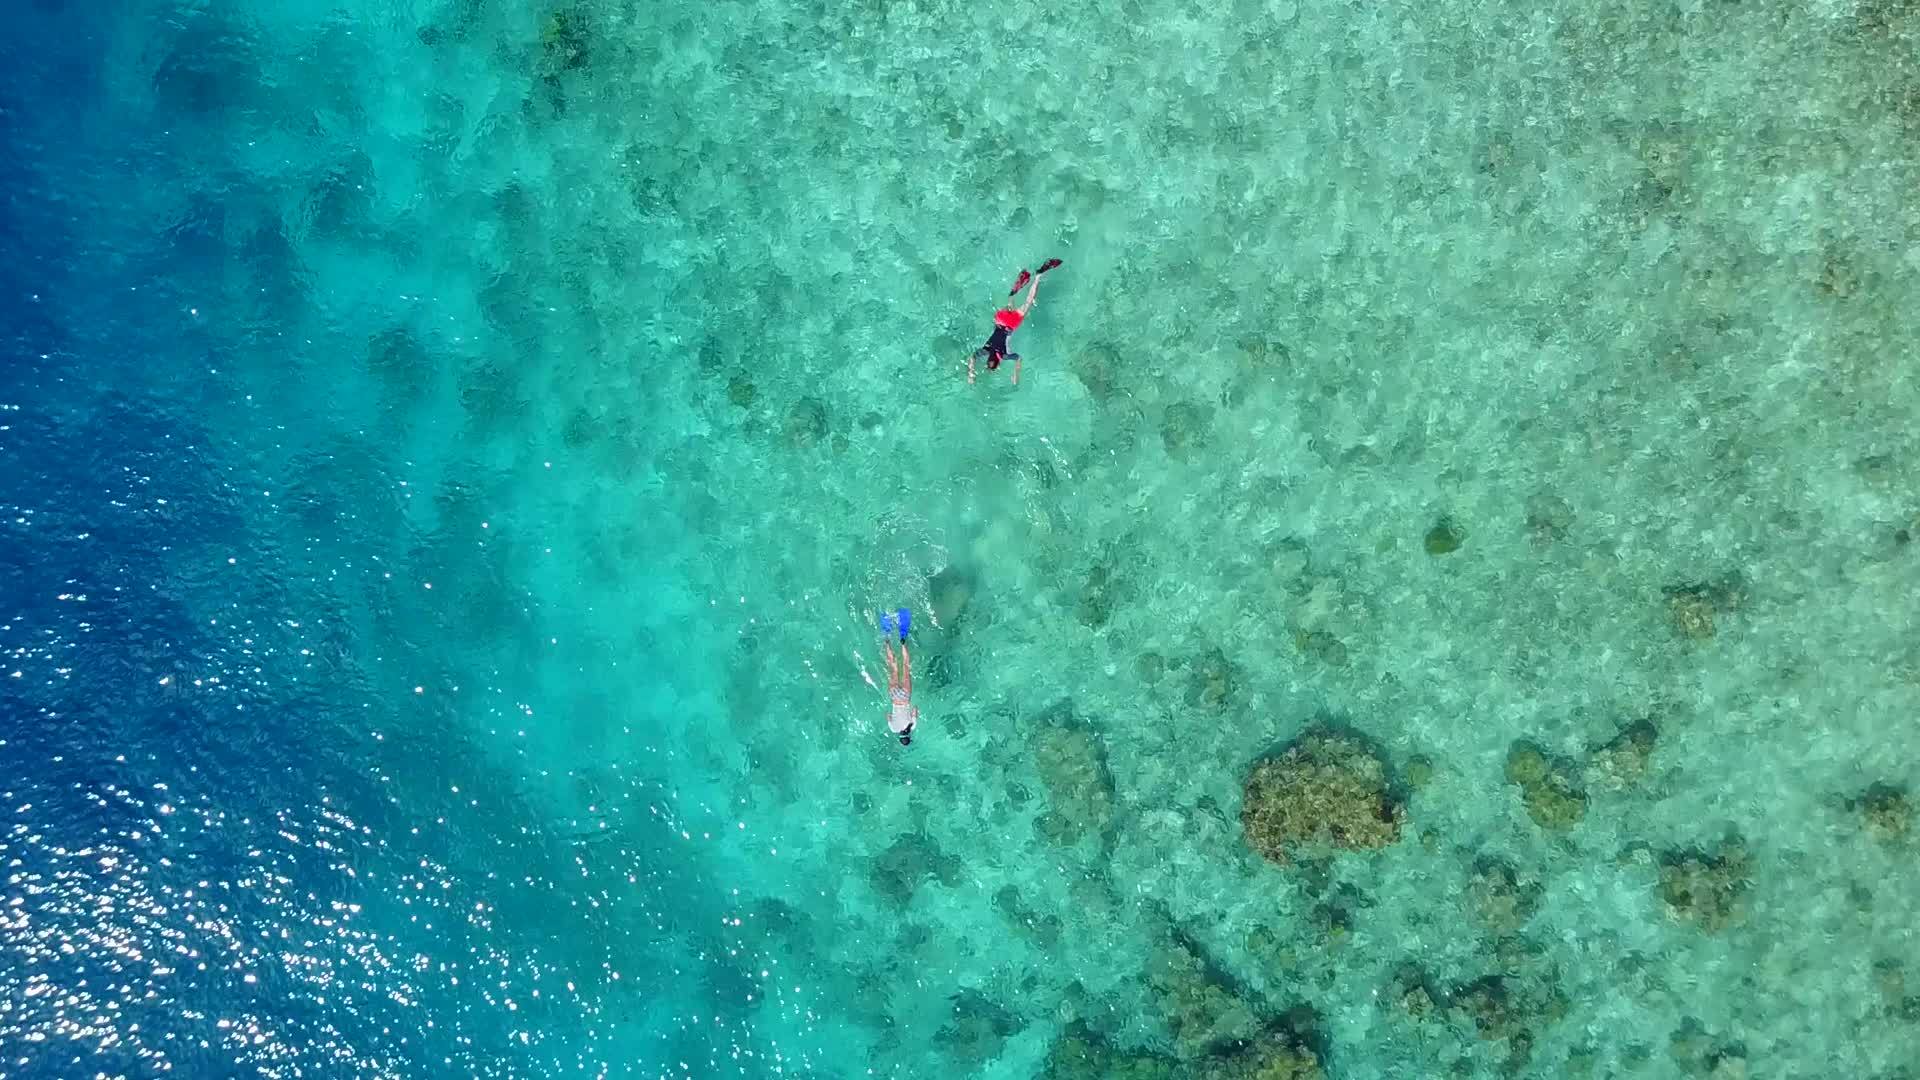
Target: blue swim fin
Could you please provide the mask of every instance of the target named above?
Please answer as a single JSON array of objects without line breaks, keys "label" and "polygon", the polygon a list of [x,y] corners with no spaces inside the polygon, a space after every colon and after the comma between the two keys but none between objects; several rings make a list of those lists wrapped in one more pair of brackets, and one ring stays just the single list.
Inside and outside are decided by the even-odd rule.
[{"label": "blue swim fin", "polygon": [[905,643],[908,639],[911,626],[911,616],[908,608],[899,608],[897,614],[897,622],[900,642]]}]

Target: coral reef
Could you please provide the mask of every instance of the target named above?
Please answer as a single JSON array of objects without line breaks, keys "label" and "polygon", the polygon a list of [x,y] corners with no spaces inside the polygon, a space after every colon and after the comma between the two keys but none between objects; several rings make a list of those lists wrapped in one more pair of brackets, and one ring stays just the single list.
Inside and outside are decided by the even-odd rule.
[{"label": "coral reef", "polygon": [[1245,949],[1263,969],[1271,973],[1290,972],[1299,967],[1302,961],[1301,953],[1295,942],[1295,938],[1285,930],[1272,924],[1262,923],[1248,932],[1245,943]]},{"label": "coral reef", "polygon": [[1523,877],[1511,864],[1499,859],[1485,858],[1476,862],[1469,882],[1468,893],[1470,911],[1481,924],[1498,933],[1511,934],[1523,928],[1537,910],[1542,890],[1540,884],[1530,876]]},{"label": "coral reef", "polygon": [[1150,684],[1157,683],[1165,674],[1167,663],[1163,655],[1154,651],[1148,651],[1137,655],[1135,663],[1136,673],[1142,682]]},{"label": "coral reef", "polygon": [[1168,405],[1164,413],[1160,429],[1164,448],[1169,456],[1179,460],[1186,460],[1190,453],[1202,445],[1211,417],[1210,410],[1204,406],[1190,402],[1182,401]]},{"label": "coral reef", "polygon": [[1305,1046],[1297,1031],[1312,1020],[1304,1009],[1278,1021],[1263,1018],[1258,1004],[1233,987],[1227,977],[1209,965],[1197,945],[1177,935],[1153,955],[1146,977],[1173,1037],[1175,1056],[1188,1066],[1176,1074],[1198,1080],[1318,1080],[1322,1076],[1317,1055]]},{"label": "coral reef", "polygon": [[826,405],[817,398],[807,396],[799,399],[790,407],[783,429],[784,437],[788,445],[794,448],[803,449],[815,446],[829,434],[829,415]]},{"label": "coral reef", "polygon": [[1692,641],[1705,641],[1713,638],[1717,631],[1717,616],[1735,611],[1745,602],[1745,587],[1738,582],[1731,580],[1717,583],[1693,583],[1667,587],[1662,591],[1667,599],[1669,618],[1675,632]]},{"label": "coral reef", "polygon": [[1707,1033],[1697,1020],[1689,1019],[1669,1037],[1669,1052],[1676,1065],[1687,1074],[1717,1080],[1744,1080],[1749,1075],[1745,1047],[1718,1039]]},{"label": "coral reef", "polygon": [[1070,366],[1072,371],[1081,382],[1095,402],[1104,404],[1114,393],[1120,384],[1120,373],[1123,363],[1117,350],[1105,343],[1095,343],[1088,346],[1075,356]]},{"label": "coral reef", "polygon": [[1861,796],[1850,803],[1850,808],[1858,812],[1868,833],[1882,843],[1892,844],[1904,841],[1912,835],[1914,811],[1911,799],[1904,788],[1886,783],[1876,783],[1868,788]]},{"label": "coral reef", "polygon": [[1104,748],[1096,734],[1076,721],[1069,706],[1063,706],[1036,725],[1028,740],[1032,760],[1047,790],[1051,809],[1037,820],[1038,829],[1055,843],[1072,843],[1089,836],[1105,836],[1113,824],[1116,808],[1113,780],[1107,765]]},{"label": "coral reef", "polygon": [[1082,586],[1076,609],[1077,616],[1081,622],[1091,628],[1097,629],[1106,625],[1124,591],[1124,584],[1115,574],[1115,559],[1109,553],[1094,564]]},{"label": "coral reef", "polygon": [[1386,763],[1358,739],[1331,731],[1317,730],[1305,734],[1279,754],[1256,763],[1246,776],[1241,819],[1248,845],[1269,860],[1285,864],[1292,856],[1327,849],[1374,849],[1397,841],[1405,810],[1390,793]]},{"label": "coral reef", "polygon": [[1292,623],[1300,630],[1313,631],[1339,626],[1351,616],[1354,606],[1346,595],[1341,580],[1332,576],[1308,576],[1298,580],[1292,589],[1300,594],[1292,612]]},{"label": "coral reef", "polygon": [[1596,786],[1617,791],[1634,785],[1645,776],[1658,736],[1658,729],[1650,721],[1642,719],[1628,724],[1612,739],[1592,749],[1588,755],[1586,775]]},{"label": "coral reef", "polygon": [[1314,907],[1311,913],[1312,922],[1330,945],[1340,943],[1351,933],[1360,911],[1373,906],[1373,901],[1355,886],[1343,883],[1331,888]]},{"label": "coral reef", "polygon": [[1212,647],[1192,659],[1190,663],[1187,699],[1190,704],[1203,708],[1220,709],[1229,704],[1235,696],[1236,682],[1235,667],[1223,651],[1217,647]]},{"label": "coral reef", "polygon": [[1153,952],[1145,977],[1171,1034],[1177,1056],[1190,1060],[1215,1049],[1251,1040],[1262,1029],[1262,1021],[1253,1005],[1234,989],[1223,975],[1212,969],[1195,945],[1176,936]]},{"label": "coral reef", "polygon": [[1843,300],[1852,296],[1863,287],[1863,276],[1848,255],[1839,251],[1829,250],[1822,261],[1821,270],[1815,282],[1816,290],[1822,296]]},{"label": "coral reef", "polygon": [[1508,1049],[1507,1069],[1519,1069],[1530,1059],[1538,1030],[1556,1022],[1566,1015],[1569,1004],[1558,986],[1550,982],[1495,973],[1455,988],[1448,996],[1447,1007],[1449,1014],[1459,1021],[1470,1023],[1481,1039],[1489,1041],[1506,1041]]},{"label": "coral reef", "polygon": [[1531,540],[1535,546],[1545,546],[1563,539],[1570,533],[1574,517],[1573,509],[1565,499],[1549,492],[1542,491],[1530,496],[1526,503],[1526,527]]},{"label": "coral reef", "polygon": [[905,905],[924,881],[935,880],[950,887],[960,881],[960,861],[946,854],[927,835],[909,834],[900,837],[871,861],[870,878],[877,892],[897,904]]},{"label": "coral reef", "polygon": [[1501,975],[1489,975],[1465,984],[1448,996],[1450,1012],[1471,1024],[1480,1036],[1487,1039],[1503,1039],[1524,1030],[1525,1012],[1517,995],[1512,992],[1509,979]]},{"label": "coral reef", "polygon": [[1043,1080],[1182,1080],[1183,1071],[1178,1062],[1169,1057],[1141,1051],[1128,1052],[1115,1048],[1084,1025],[1076,1022],[1068,1027],[1052,1046],[1041,1074]]},{"label": "coral reef", "polygon": [[1226,1052],[1217,1053],[1199,1062],[1193,1073],[1195,1080],[1321,1080],[1323,1074],[1316,1053],[1300,1044],[1290,1030],[1283,1026],[1270,1026],[1250,1042]]},{"label": "coral reef", "polygon": [[1422,1021],[1432,1017],[1446,1006],[1445,993],[1438,989],[1426,971],[1417,965],[1409,963],[1399,966],[1384,993],[1385,1000],[1399,1008],[1415,1021]]},{"label": "coral reef", "polygon": [[1505,768],[1506,779],[1521,788],[1525,809],[1535,823],[1546,830],[1563,831],[1570,829],[1584,817],[1587,799],[1577,768],[1569,763],[1551,758],[1535,745],[1520,740],[1511,746]]},{"label": "coral reef", "polygon": [[1274,550],[1270,565],[1275,583],[1290,588],[1297,584],[1308,571],[1311,565],[1310,553],[1304,544],[1297,540],[1287,540],[1279,544]]},{"label": "coral reef", "polygon": [[1349,660],[1347,646],[1338,638],[1325,630],[1296,630],[1293,643],[1300,652],[1332,667],[1345,667]]},{"label": "coral reef", "polygon": [[366,368],[381,382],[391,400],[408,405],[416,403],[425,395],[431,384],[429,375],[434,369],[434,357],[408,329],[396,326],[371,337],[367,345]]},{"label": "coral reef", "polygon": [[1058,943],[1063,927],[1062,919],[1050,912],[1036,912],[1026,905],[1017,887],[1010,884],[997,889],[994,899],[994,907],[1010,924],[1026,933],[1037,946],[1050,949]]},{"label": "coral reef", "polygon": [[1433,779],[1436,774],[1436,768],[1431,759],[1423,755],[1417,755],[1408,760],[1402,772],[1402,781],[1409,792],[1417,792],[1426,787]]},{"label": "coral reef", "polygon": [[1018,1015],[975,991],[963,990],[952,998],[948,1022],[935,1034],[935,1044],[956,1060],[973,1064],[980,1063],[999,1055],[1007,1040],[1026,1026]]},{"label": "coral reef", "polygon": [[1464,544],[1466,537],[1464,529],[1451,518],[1442,518],[1427,531],[1424,538],[1424,550],[1431,556],[1440,556],[1455,552]]},{"label": "coral reef", "polygon": [[1729,838],[1714,852],[1691,850],[1670,852],[1661,859],[1659,894],[1669,913],[1676,918],[1693,922],[1706,932],[1714,933],[1743,921],[1745,914],[1744,898],[1749,886],[1751,874],[1750,860],[1742,842]]},{"label": "coral reef", "polygon": [[949,565],[932,576],[928,583],[928,589],[934,622],[942,628],[950,630],[956,629],[972,604],[975,591],[975,582],[972,575],[954,565]]},{"label": "coral reef", "polygon": [[1903,967],[1898,960],[1884,959],[1874,963],[1873,972],[1875,987],[1888,1014],[1904,1021],[1920,1021],[1920,994],[1909,994]]},{"label": "coral reef", "polygon": [[1714,607],[1706,597],[1694,592],[1668,593],[1669,617],[1675,630],[1683,636],[1695,640],[1709,640],[1715,636]]},{"label": "coral reef", "polygon": [[590,44],[586,18],[577,5],[554,11],[543,24],[540,42],[541,50],[540,68],[543,75],[550,77],[560,72],[580,69],[590,61]]},{"label": "coral reef", "polygon": [[1874,964],[1873,973],[1876,987],[1884,1003],[1891,1007],[1897,1007],[1906,997],[1906,986],[1904,970],[1899,961],[1890,959],[1881,959]]}]

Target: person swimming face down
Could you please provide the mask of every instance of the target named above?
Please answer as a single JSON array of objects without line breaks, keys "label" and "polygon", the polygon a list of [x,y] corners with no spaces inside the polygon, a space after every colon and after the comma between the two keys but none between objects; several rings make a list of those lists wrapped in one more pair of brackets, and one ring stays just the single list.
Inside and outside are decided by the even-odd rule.
[{"label": "person swimming face down", "polygon": [[896,660],[891,639],[883,639],[883,651],[887,669],[889,701],[888,727],[904,747],[911,745],[913,733],[917,727],[918,711],[911,701],[912,685],[911,661],[908,644],[904,637],[900,642],[899,656]]},{"label": "person swimming face down", "polygon": [[1004,360],[1011,359],[1014,364],[1011,383],[1018,386],[1021,358],[1020,354],[1009,351],[1010,334],[1019,327],[1036,302],[1039,276],[1035,274],[1031,280],[1027,298],[1020,308],[999,308],[993,315],[994,327],[987,342],[970,357],[968,367],[969,383],[975,382],[977,360],[986,359],[988,371],[996,371]]}]

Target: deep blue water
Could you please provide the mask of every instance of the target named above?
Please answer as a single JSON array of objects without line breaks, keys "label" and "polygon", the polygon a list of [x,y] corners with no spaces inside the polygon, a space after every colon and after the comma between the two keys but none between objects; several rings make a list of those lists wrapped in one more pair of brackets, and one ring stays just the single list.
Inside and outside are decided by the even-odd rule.
[{"label": "deep blue water", "polygon": [[[387,570],[437,539],[407,526],[395,486],[405,467],[381,441],[333,428],[301,399],[335,384],[299,328],[315,304],[315,280],[234,158],[245,134],[272,135],[308,114],[271,98],[267,66],[284,59],[232,12],[40,3],[14,14],[0,55],[0,547],[0,858],[7,880],[0,922],[0,1075],[540,1075],[580,1069],[642,1072],[663,1059],[708,1060],[707,1036],[652,1032],[645,1018],[708,995],[706,965],[685,942],[718,942],[697,865],[663,850],[657,825],[587,846],[582,835],[646,810],[645,783],[607,788],[591,824],[559,818],[527,797],[446,698],[416,702],[379,665],[397,663],[513,696],[525,672],[420,656],[436,618],[384,593]],[[323,227],[359,228],[352,196],[321,183]]]}]

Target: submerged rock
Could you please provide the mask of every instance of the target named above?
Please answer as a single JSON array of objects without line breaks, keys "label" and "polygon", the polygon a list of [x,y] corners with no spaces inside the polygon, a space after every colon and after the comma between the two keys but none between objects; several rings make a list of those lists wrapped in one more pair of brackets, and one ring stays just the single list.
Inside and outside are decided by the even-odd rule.
[{"label": "submerged rock", "polygon": [[1052,1046],[1041,1074],[1043,1080],[1182,1080],[1184,1073],[1178,1062],[1169,1057],[1144,1051],[1126,1051],[1115,1048],[1083,1024],[1076,1022],[1068,1027]]},{"label": "submerged rock", "polygon": [[1204,708],[1217,709],[1224,708],[1234,697],[1236,685],[1235,668],[1223,650],[1213,646],[1192,661],[1189,677],[1188,703]]},{"label": "submerged rock", "polygon": [[1210,409],[1195,403],[1182,401],[1167,406],[1162,418],[1161,431],[1163,445],[1168,455],[1178,460],[1185,460],[1202,442],[1211,419]]},{"label": "submerged rock", "polygon": [[1428,786],[1436,776],[1436,768],[1431,759],[1423,755],[1417,755],[1408,760],[1403,771],[1403,782],[1408,791],[1416,793]]},{"label": "submerged rock", "polygon": [[1303,630],[1295,630],[1294,643],[1297,649],[1304,654],[1332,667],[1345,667],[1349,662],[1348,648],[1339,638],[1324,630]]},{"label": "submerged rock", "polygon": [[1216,1054],[1201,1061],[1194,1072],[1195,1080],[1321,1080],[1323,1075],[1316,1053],[1298,1043],[1292,1033],[1282,1028],[1270,1028],[1251,1041],[1230,1051]]},{"label": "submerged rock", "polygon": [[935,623],[947,630],[956,629],[972,602],[976,585],[972,576],[953,564],[938,571],[927,583]]},{"label": "submerged rock", "polygon": [[1124,592],[1124,583],[1116,576],[1114,560],[1109,555],[1093,565],[1082,587],[1076,609],[1077,618],[1090,628],[1098,629],[1106,625]]},{"label": "submerged rock", "polygon": [[1449,1010],[1455,1017],[1471,1023],[1480,1038],[1491,1041],[1508,1040],[1511,1050],[1509,1064],[1524,1063],[1539,1028],[1556,1022],[1564,1016],[1568,1006],[1564,995],[1555,984],[1504,974],[1496,974],[1477,979],[1455,988],[1449,996]]},{"label": "submerged rock", "polygon": [[1717,633],[1717,616],[1735,611],[1744,603],[1745,589],[1737,581],[1716,583],[1694,583],[1667,587],[1662,591],[1667,600],[1669,619],[1677,634],[1694,642],[1711,640]]},{"label": "submerged rock", "polygon": [[1477,861],[1470,881],[1468,892],[1471,910],[1479,922],[1497,933],[1511,934],[1523,928],[1537,910],[1542,890],[1540,884],[1530,877],[1524,879],[1514,867],[1503,860],[1489,858]]},{"label": "submerged rock", "polygon": [[587,65],[591,57],[591,45],[587,19],[581,6],[569,6],[553,12],[542,25],[540,66],[543,74],[550,76],[562,71],[576,70]]},{"label": "submerged rock", "polygon": [[931,879],[950,887],[959,883],[961,862],[943,852],[932,839],[922,834],[909,834],[902,836],[872,860],[869,873],[876,890],[896,904],[905,905],[921,885]]},{"label": "submerged rock", "polygon": [[1155,684],[1164,676],[1166,669],[1166,658],[1159,653],[1151,650],[1137,655],[1135,662],[1136,674],[1143,683]]},{"label": "submerged rock", "polygon": [[1018,1015],[975,991],[963,990],[952,999],[948,1022],[935,1034],[935,1044],[956,1060],[977,1064],[998,1056],[1007,1040],[1023,1029],[1025,1025]]},{"label": "submerged rock", "polygon": [[1455,552],[1465,543],[1466,532],[1452,518],[1442,518],[1427,531],[1424,538],[1424,550],[1431,556],[1440,556]]},{"label": "submerged rock", "polygon": [[1671,852],[1661,859],[1659,894],[1669,914],[1694,923],[1707,933],[1715,933],[1745,920],[1745,894],[1750,886],[1751,868],[1749,858],[1743,844],[1736,840],[1728,840],[1712,853],[1695,849]]},{"label": "submerged rock", "polygon": [[1864,825],[1869,834],[1882,843],[1893,844],[1906,840],[1912,833],[1914,811],[1911,800],[1904,788],[1885,783],[1876,783],[1867,789],[1862,796],[1852,802],[1853,809],[1860,813]]},{"label": "submerged rock", "polygon": [[367,368],[394,398],[411,402],[423,396],[432,384],[431,378],[435,365],[433,356],[410,330],[404,327],[395,327],[369,338],[366,356]]},{"label": "submerged rock", "polygon": [[1690,592],[1668,594],[1669,618],[1676,632],[1687,638],[1698,641],[1710,640],[1716,633],[1713,604],[1703,596]]},{"label": "submerged rock", "polygon": [[1542,828],[1558,831],[1569,830],[1584,817],[1587,800],[1578,769],[1570,763],[1549,757],[1537,746],[1520,740],[1511,746],[1505,769],[1507,779],[1521,788],[1524,806],[1532,820]]},{"label": "submerged rock", "polygon": [[789,446],[801,449],[813,447],[829,435],[829,415],[826,405],[815,397],[802,397],[790,407],[784,426],[784,436]]},{"label": "submerged rock", "polygon": [[1028,934],[1037,945],[1050,950],[1057,943],[1063,929],[1063,923],[1059,917],[1049,912],[1039,912],[1027,907],[1017,887],[1009,884],[998,890],[995,895],[994,906],[1007,922]]},{"label": "submerged rock", "polygon": [[1124,363],[1115,349],[1108,345],[1097,343],[1087,347],[1074,357],[1071,368],[1095,402],[1104,404],[1119,387]]},{"label": "submerged rock", "polygon": [[1248,845],[1268,859],[1285,865],[1292,856],[1320,849],[1352,850],[1381,848],[1398,840],[1405,809],[1390,793],[1386,763],[1356,738],[1326,731],[1313,731],[1304,735],[1278,755],[1256,763],[1245,779],[1241,819]]},{"label": "submerged rock", "polygon": [[1341,883],[1329,891],[1321,902],[1315,905],[1309,916],[1310,924],[1316,927],[1327,944],[1338,944],[1346,940],[1356,924],[1360,911],[1373,906],[1373,901],[1356,887]]},{"label": "submerged rock", "polygon": [[1624,789],[1640,781],[1646,773],[1659,731],[1650,721],[1642,719],[1627,725],[1611,740],[1593,749],[1589,754],[1586,774],[1600,786],[1614,790]]},{"label": "submerged rock", "polygon": [[1057,843],[1072,843],[1089,836],[1105,836],[1112,827],[1116,809],[1113,780],[1107,765],[1105,749],[1095,733],[1074,721],[1069,710],[1058,710],[1052,721],[1037,725],[1030,738],[1031,757],[1048,793],[1051,809],[1036,822],[1042,834]]},{"label": "submerged rock", "polygon": [[1211,970],[1204,958],[1187,942],[1175,939],[1156,950],[1150,960],[1146,978],[1174,1041],[1176,1055],[1190,1059],[1214,1050],[1252,1039],[1264,1026],[1254,1006],[1233,989],[1221,975]]},{"label": "submerged rock", "polygon": [[1270,563],[1274,582],[1284,588],[1293,588],[1307,573],[1311,565],[1310,553],[1303,542],[1290,539],[1281,543],[1275,549]]},{"label": "submerged rock", "polygon": [[1718,1080],[1744,1080],[1748,1075],[1747,1055],[1744,1046],[1711,1036],[1697,1020],[1689,1018],[1669,1038],[1669,1052],[1676,1065],[1686,1074]]},{"label": "submerged rock", "polygon": [[757,396],[757,388],[753,382],[744,375],[734,375],[728,380],[727,393],[729,403],[738,408],[746,409],[752,406]]},{"label": "submerged rock", "polygon": [[1542,491],[1529,497],[1526,504],[1526,526],[1532,542],[1537,546],[1545,546],[1564,539],[1570,531],[1574,520],[1574,512],[1570,504],[1563,498],[1550,492]]},{"label": "submerged rock", "polygon": [[1435,984],[1426,971],[1417,965],[1409,963],[1400,966],[1389,983],[1384,996],[1386,1001],[1399,1008],[1416,1021],[1427,1020],[1446,1006],[1446,996]]}]

